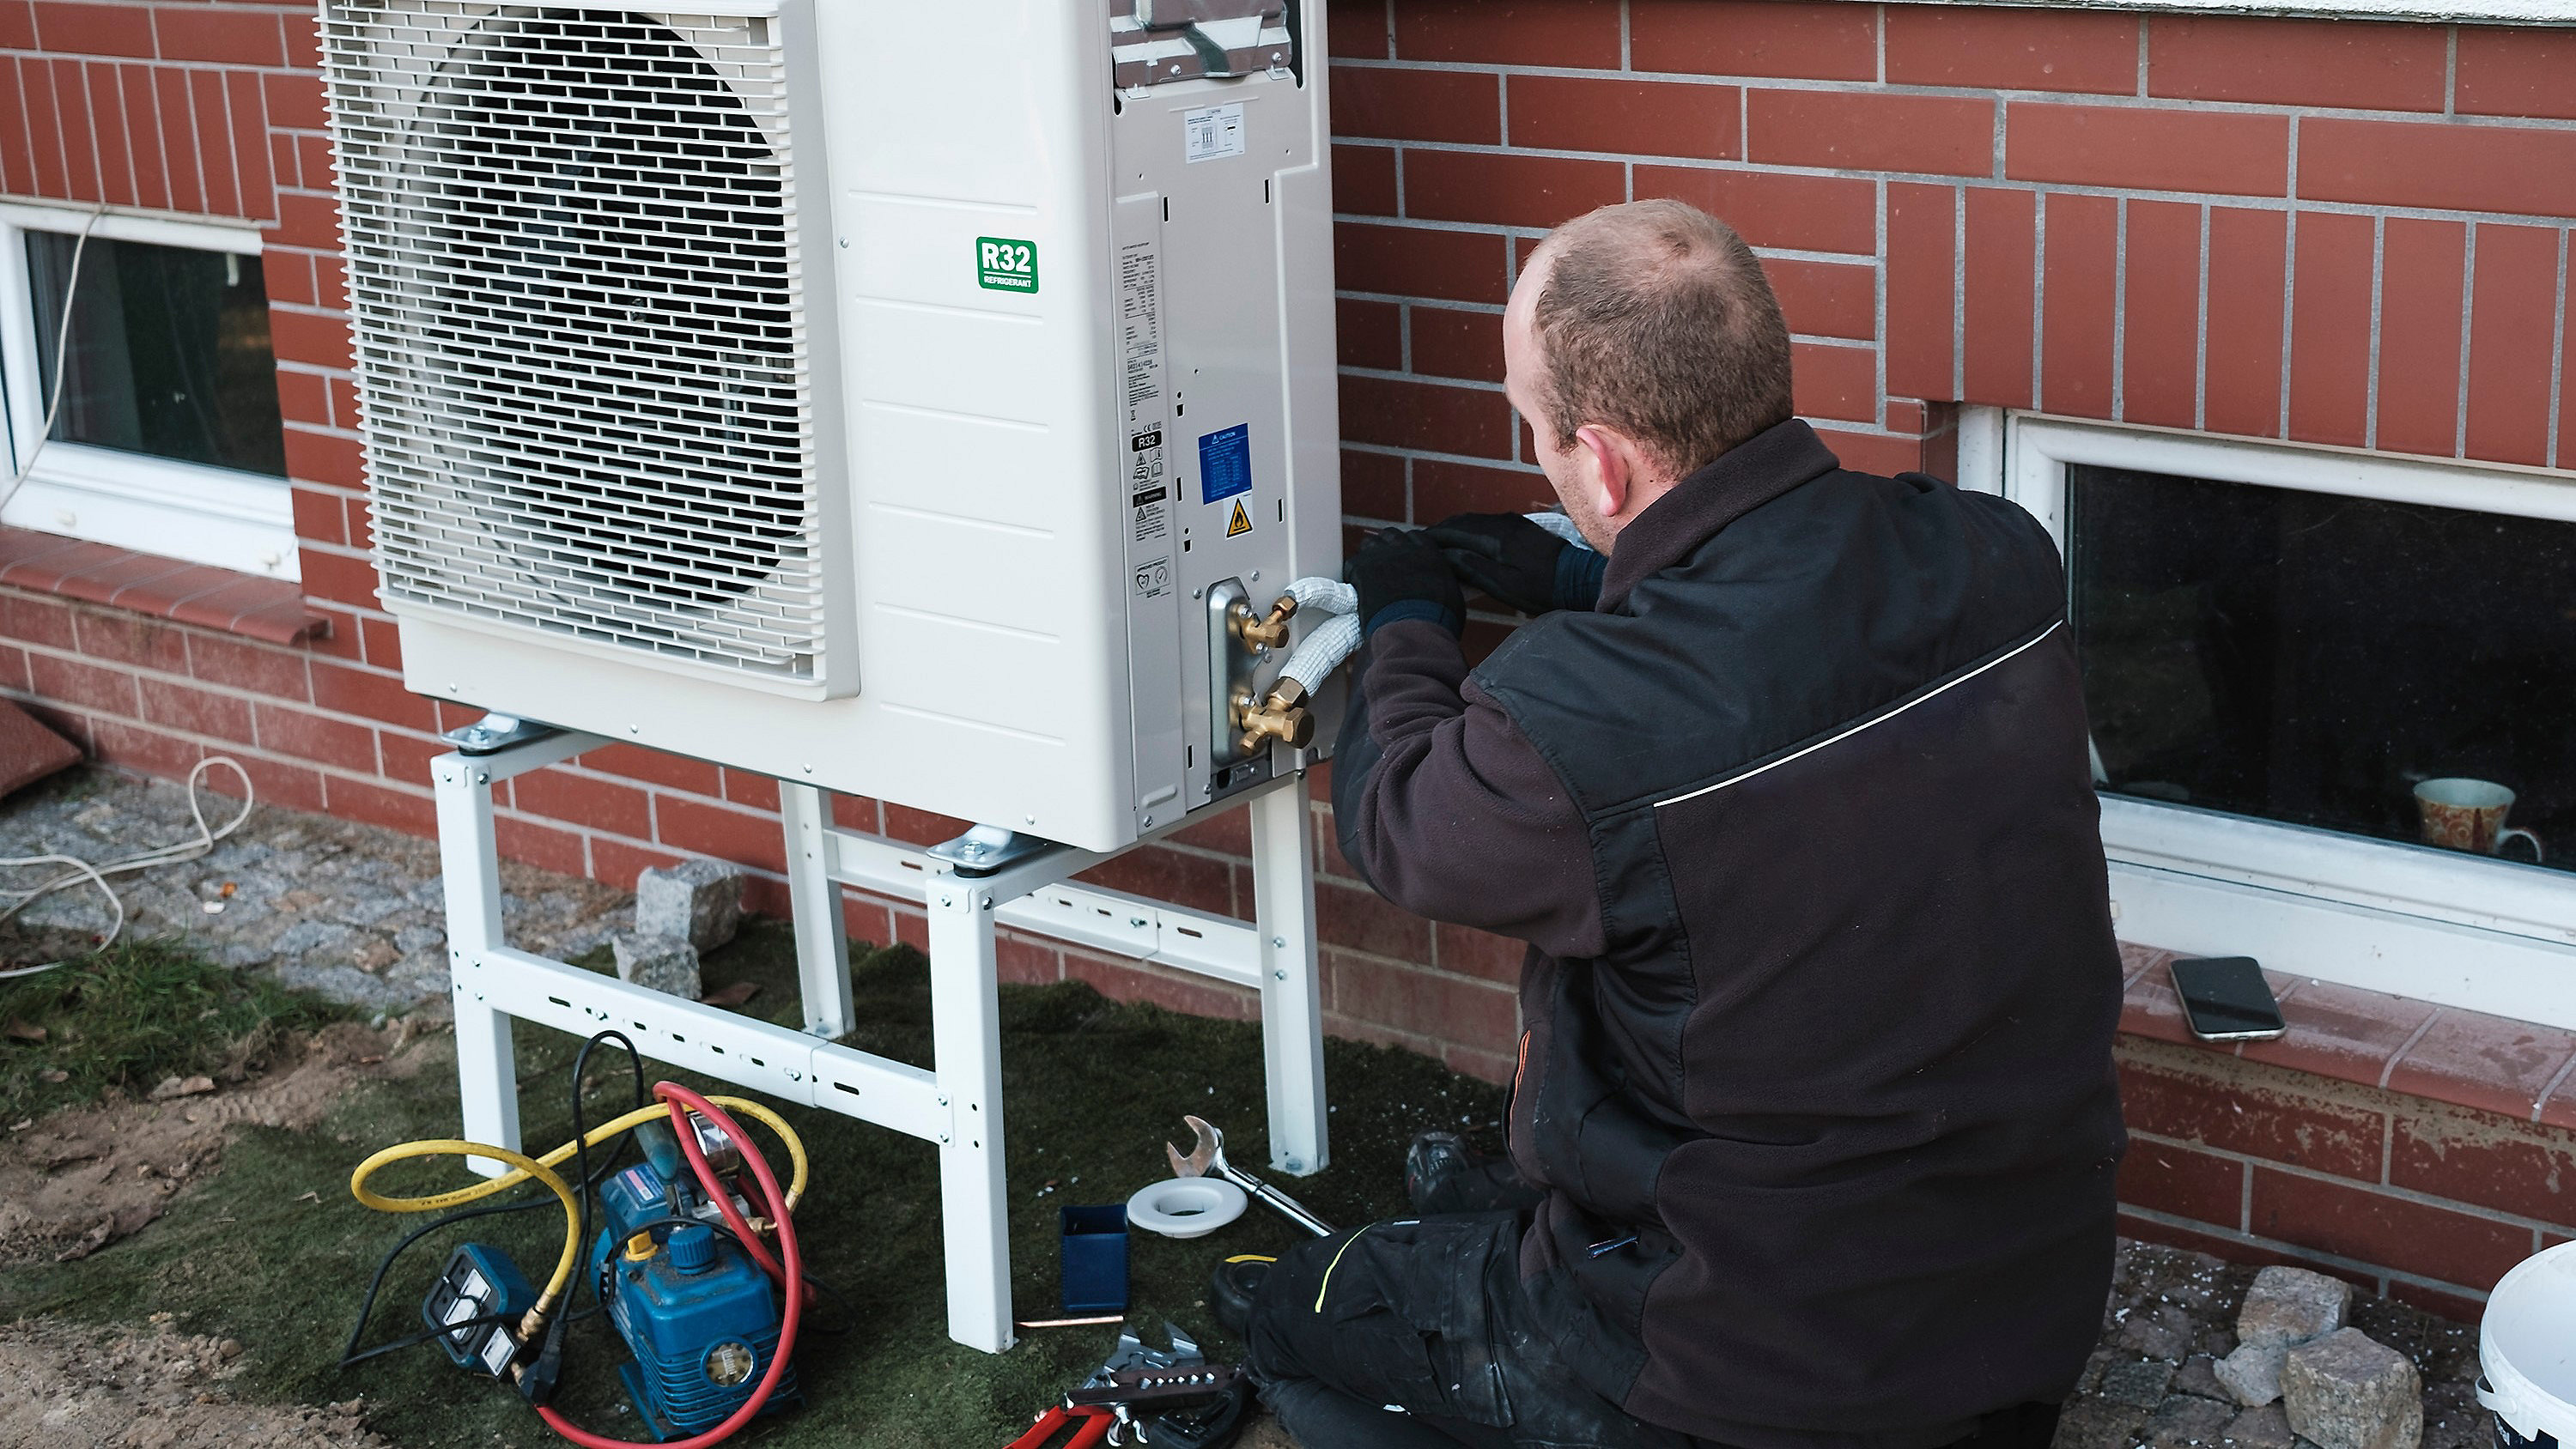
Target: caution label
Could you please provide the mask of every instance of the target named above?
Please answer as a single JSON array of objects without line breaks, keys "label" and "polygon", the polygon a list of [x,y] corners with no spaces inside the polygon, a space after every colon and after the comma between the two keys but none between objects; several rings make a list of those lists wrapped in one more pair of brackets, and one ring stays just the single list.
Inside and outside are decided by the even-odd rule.
[{"label": "caution label", "polygon": [[1232,513],[1226,531],[1226,536],[1230,538],[1251,532],[1253,525],[1241,500],[1237,499],[1233,506]]}]

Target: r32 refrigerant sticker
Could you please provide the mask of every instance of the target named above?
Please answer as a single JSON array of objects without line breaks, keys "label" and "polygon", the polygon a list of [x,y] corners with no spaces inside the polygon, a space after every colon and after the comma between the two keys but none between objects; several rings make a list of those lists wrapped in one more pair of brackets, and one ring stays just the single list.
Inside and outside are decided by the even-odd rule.
[{"label": "r32 refrigerant sticker", "polygon": [[1029,240],[979,237],[975,241],[979,283],[982,288],[1034,294],[1040,289],[1036,246]]},{"label": "r32 refrigerant sticker", "polygon": [[1136,434],[1130,438],[1131,459],[1128,473],[1131,507],[1133,541],[1141,543],[1166,535],[1169,524],[1169,509],[1164,474],[1162,433],[1157,429]]}]

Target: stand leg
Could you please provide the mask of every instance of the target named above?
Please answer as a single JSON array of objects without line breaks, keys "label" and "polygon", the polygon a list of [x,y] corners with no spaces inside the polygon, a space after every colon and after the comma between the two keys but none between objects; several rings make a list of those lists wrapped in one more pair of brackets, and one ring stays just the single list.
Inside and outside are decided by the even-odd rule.
[{"label": "stand leg", "polygon": [[1311,821],[1302,783],[1267,791],[1250,805],[1256,929],[1260,943],[1262,1011],[1272,1168],[1293,1175],[1317,1173],[1329,1163],[1316,946]]},{"label": "stand leg", "polygon": [[[521,1144],[511,1017],[486,1003],[480,981],[485,951],[504,942],[489,771],[471,758],[449,755],[434,761],[433,780],[445,898],[447,936],[464,1139],[517,1150]],[[468,1159],[469,1168],[489,1178],[507,1170],[504,1163],[480,1157]]]},{"label": "stand leg", "polygon": [[943,1100],[953,1113],[953,1125],[940,1144],[944,1244],[950,1337],[970,1347],[997,1353],[1013,1343],[998,1027],[998,981],[991,897],[970,883],[938,876],[927,887],[935,1065]]},{"label": "stand leg", "polygon": [[806,1032],[827,1039],[838,1039],[852,1028],[853,1011],[846,933],[839,886],[829,875],[829,802],[817,787],[781,781],[779,791]]}]

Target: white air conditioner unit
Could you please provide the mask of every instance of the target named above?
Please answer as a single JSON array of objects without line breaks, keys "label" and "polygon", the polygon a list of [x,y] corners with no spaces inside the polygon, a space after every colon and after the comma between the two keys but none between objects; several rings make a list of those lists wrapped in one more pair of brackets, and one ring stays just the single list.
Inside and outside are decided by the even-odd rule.
[{"label": "white air conditioner unit", "polygon": [[1301,763],[1286,744],[1246,743],[1237,711],[1278,665],[1238,636],[1292,578],[1338,570],[1339,534],[1328,149],[1319,5],[1277,0],[722,0],[684,11],[430,0],[327,0],[324,30],[382,599],[399,621],[407,684],[424,694],[1105,851]]}]

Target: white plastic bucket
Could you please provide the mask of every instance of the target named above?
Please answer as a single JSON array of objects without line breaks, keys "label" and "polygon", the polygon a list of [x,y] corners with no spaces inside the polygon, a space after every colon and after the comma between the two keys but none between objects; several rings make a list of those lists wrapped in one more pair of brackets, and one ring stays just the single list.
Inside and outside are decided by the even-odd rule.
[{"label": "white plastic bucket", "polygon": [[2504,1449],[2576,1447],[2576,1242],[2547,1249],[2515,1266],[2493,1289],[2481,1324],[2479,1401],[2498,1417],[2498,1443]]}]

